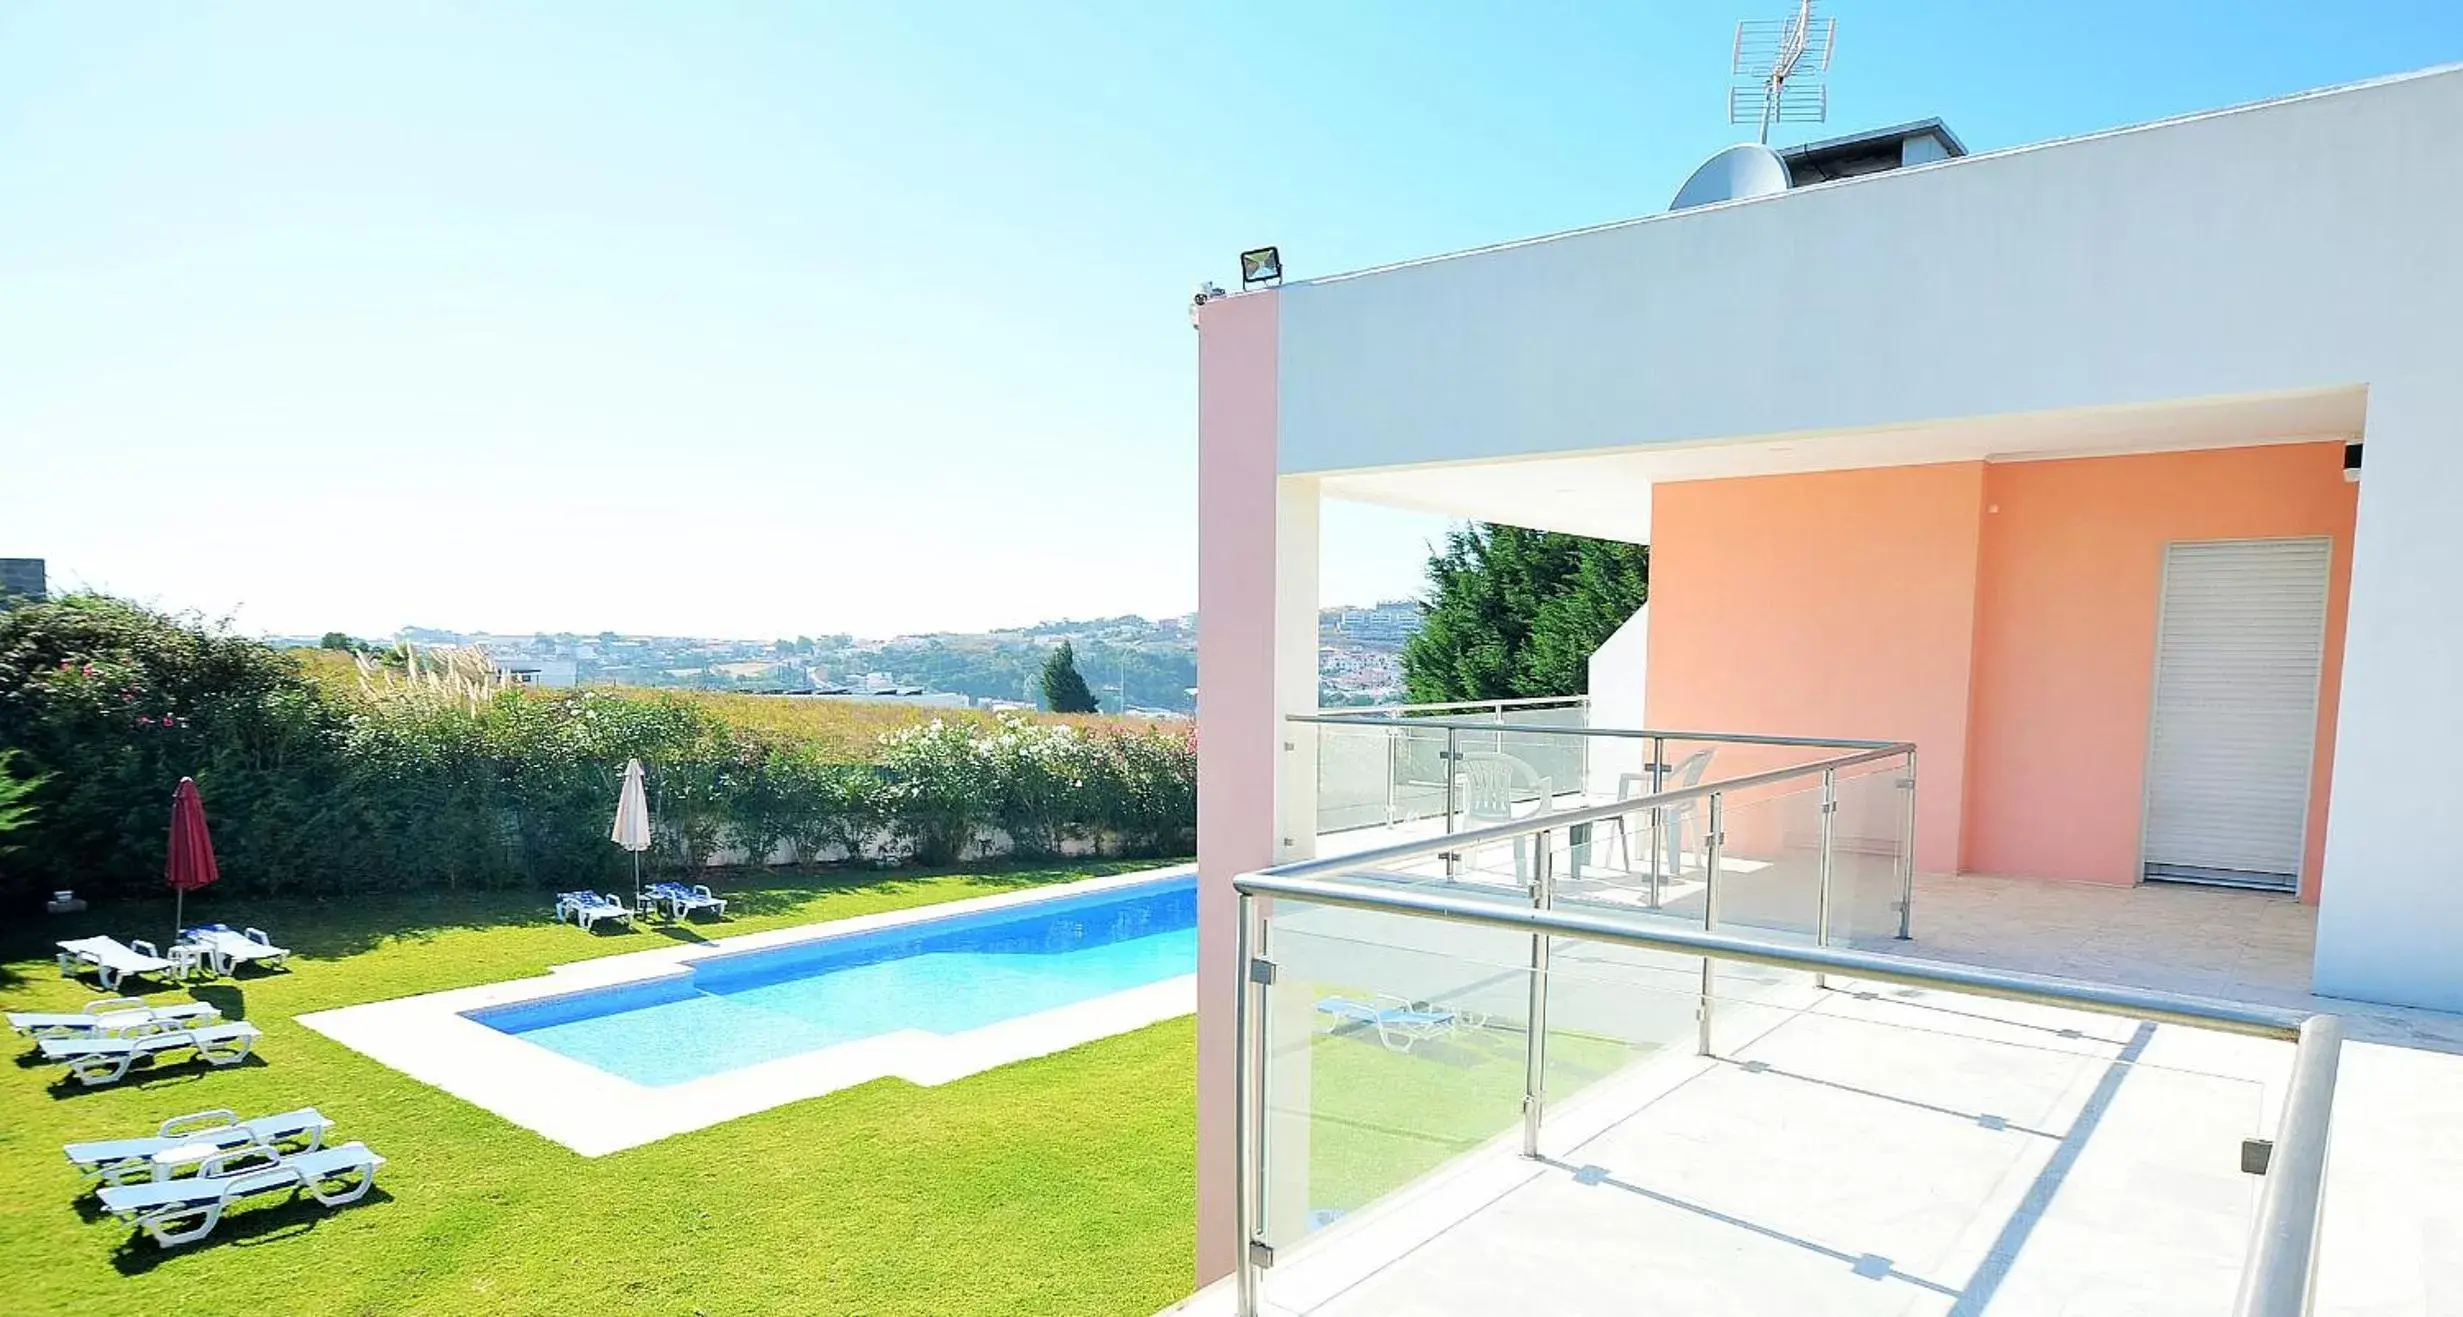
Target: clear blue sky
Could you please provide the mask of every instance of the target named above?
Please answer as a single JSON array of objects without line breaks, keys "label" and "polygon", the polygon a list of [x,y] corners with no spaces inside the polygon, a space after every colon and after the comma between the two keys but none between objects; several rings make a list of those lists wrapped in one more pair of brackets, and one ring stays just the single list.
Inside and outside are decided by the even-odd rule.
[{"label": "clear blue sky", "polygon": [[[1063,615],[1183,611],[1194,604],[1194,341],[1184,303],[1198,278],[1232,282],[1237,250],[1274,241],[1302,277],[1657,211],[1693,163],[1740,135],[1723,118],[1730,23],[1785,4],[1041,3],[817,5],[11,5],[0,9],[0,553],[49,556],[56,579],[225,614],[251,630],[388,632],[398,624],[761,635],[985,627]],[[2463,5],[2064,3],[2034,6],[1841,0],[1831,124],[1792,140],[1938,114],[1980,151],[2463,59]],[[1409,590],[1429,520],[1337,509],[1328,531],[1329,600]]]}]

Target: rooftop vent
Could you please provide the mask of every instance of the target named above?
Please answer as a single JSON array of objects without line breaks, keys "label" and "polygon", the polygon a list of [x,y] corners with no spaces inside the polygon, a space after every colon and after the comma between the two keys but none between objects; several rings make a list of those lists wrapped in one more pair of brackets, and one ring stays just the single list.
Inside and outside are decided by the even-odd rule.
[{"label": "rooftop vent", "polygon": [[1966,148],[1938,117],[1781,149],[1778,153],[1787,166],[1791,187],[1879,172],[1966,155]]}]

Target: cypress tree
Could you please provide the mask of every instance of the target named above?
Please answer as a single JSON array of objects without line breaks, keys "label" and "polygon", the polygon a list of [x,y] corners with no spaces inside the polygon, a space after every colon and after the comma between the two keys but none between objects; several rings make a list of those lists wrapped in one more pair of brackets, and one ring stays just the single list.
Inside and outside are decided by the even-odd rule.
[{"label": "cypress tree", "polygon": [[1076,667],[1072,642],[1064,641],[1046,660],[1041,673],[1042,701],[1048,710],[1058,713],[1092,713],[1098,711],[1098,703],[1090,688]]},{"label": "cypress tree", "polygon": [[1404,647],[1403,662],[1408,696],[1417,703],[1587,694],[1587,658],[1647,600],[1648,546],[1509,526],[1473,524],[1450,532],[1444,547],[1430,557],[1422,627]]}]

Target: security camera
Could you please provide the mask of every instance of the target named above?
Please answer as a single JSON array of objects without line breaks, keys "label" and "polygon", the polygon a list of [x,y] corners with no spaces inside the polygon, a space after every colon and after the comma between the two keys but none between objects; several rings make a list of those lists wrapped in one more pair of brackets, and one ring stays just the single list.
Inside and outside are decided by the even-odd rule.
[{"label": "security camera", "polygon": [[1209,301],[1222,298],[1227,294],[1220,286],[1207,279],[1198,283],[1192,295],[1190,306],[1190,320],[1193,328],[1198,325],[1198,309]]}]

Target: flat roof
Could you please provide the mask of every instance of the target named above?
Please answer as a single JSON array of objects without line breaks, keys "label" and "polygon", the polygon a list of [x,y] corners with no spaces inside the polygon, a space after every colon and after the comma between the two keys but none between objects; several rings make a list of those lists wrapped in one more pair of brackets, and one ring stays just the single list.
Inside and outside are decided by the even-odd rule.
[{"label": "flat roof", "polygon": [[[2192,123],[2269,109],[2282,105],[2345,95],[2374,88],[2463,72],[2463,61],[2281,95],[2159,119],[1998,148],[1980,155],[1962,154],[1926,167],[2022,155],[2121,136],[2169,129]],[[1795,189],[1679,211],[1661,211],[1357,268],[1286,280],[1274,288],[1234,290],[1225,297],[1238,297],[1300,287],[1332,284],[1405,269],[1639,225],[1677,220],[1690,222],[1729,206],[1776,202],[1804,191]],[[1903,176],[1910,171],[1891,170],[1825,182],[1824,187],[1866,183]],[[1794,154],[1834,146],[1836,142],[1820,142],[1781,151],[1783,161]]]}]

